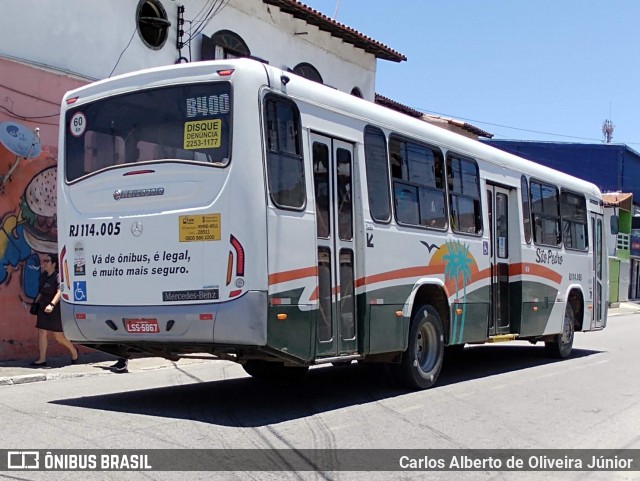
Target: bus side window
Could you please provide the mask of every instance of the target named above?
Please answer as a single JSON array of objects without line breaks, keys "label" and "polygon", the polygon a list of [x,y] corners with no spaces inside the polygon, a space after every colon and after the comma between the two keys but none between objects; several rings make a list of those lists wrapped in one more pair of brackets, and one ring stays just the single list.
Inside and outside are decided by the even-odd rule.
[{"label": "bus side window", "polygon": [[369,208],[372,219],[378,222],[386,223],[390,221],[391,217],[391,213],[389,187],[389,175],[388,170],[386,138],[382,130],[376,127],[370,126],[366,126],[364,133],[364,140],[365,160]]},{"label": "bus side window", "polygon": [[330,173],[329,158],[329,150],[326,144],[318,142],[314,142],[312,148],[312,156],[316,210],[316,224],[317,236],[320,238],[329,238],[330,234],[331,211],[330,210],[330,186],[329,177]]},{"label": "bus side window", "polygon": [[447,158],[447,178],[449,190],[449,206],[451,213],[452,230],[462,233],[477,235],[482,232],[482,217],[478,166],[474,160],[466,159],[451,155]]},{"label": "bus side window", "polygon": [[530,205],[529,190],[527,178],[523,175],[521,178],[521,198],[523,214],[523,219],[522,217],[525,240],[527,244],[531,244],[531,212]]},{"label": "bus side window", "polygon": [[300,123],[300,118],[298,110],[294,103],[285,99],[273,97],[266,97],[265,102],[266,135],[267,143],[266,147],[267,153],[268,187],[273,204],[281,208],[299,210],[304,208],[306,197],[303,159],[301,154]]},{"label": "bus side window", "polygon": [[564,242],[565,248],[585,251],[588,249],[587,218],[586,200],[584,196],[563,190],[562,189],[561,197],[562,237]]},{"label": "bus side window", "polygon": [[337,165],[338,213],[337,217],[338,223],[338,234],[340,239],[345,240],[353,240],[353,218],[352,187],[351,154],[347,149],[338,148],[336,153],[337,155]]},{"label": "bus side window", "polygon": [[561,242],[560,220],[559,199],[557,186],[540,182],[535,180],[530,180],[530,186],[531,208],[533,215],[533,239],[535,244],[554,246],[559,246]]},{"label": "bus side window", "polygon": [[394,134],[389,139],[390,163],[393,185],[394,203],[396,211],[396,219],[399,223],[439,229],[446,229],[447,225],[444,179],[443,158],[439,150],[419,143],[401,138]]}]

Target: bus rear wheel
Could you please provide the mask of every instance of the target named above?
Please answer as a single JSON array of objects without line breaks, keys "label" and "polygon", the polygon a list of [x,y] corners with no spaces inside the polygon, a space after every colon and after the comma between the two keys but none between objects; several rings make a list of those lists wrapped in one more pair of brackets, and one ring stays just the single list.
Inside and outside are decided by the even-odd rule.
[{"label": "bus rear wheel", "polygon": [[427,305],[419,308],[411,319],[408,348],[404,353],[401,363],[394,366],[393,370],[399,381],[406,387],[413,389],[426,389],[432,387],[436,382],[443,364],[444,348],[444,340],[442,323],[438,313],[433,307]]},{"label": "bus rear wheel", "polygon": [[574,313],[571,305],[567,304],[564,317],[562,332],[554,337],[553,341],[545,341],[545,351],[549,356],[560,359],[565,359],[571,354],[574,337]]},{"label": "bus rear wheel", "polygon": [[282,363],[278,362],[273,362],[258,360],[249,360],[242,364],[244,371],[255,379],[270,380],[294,380],[299,379],[305,376],[308,370],[308,366],[286,366]]}]

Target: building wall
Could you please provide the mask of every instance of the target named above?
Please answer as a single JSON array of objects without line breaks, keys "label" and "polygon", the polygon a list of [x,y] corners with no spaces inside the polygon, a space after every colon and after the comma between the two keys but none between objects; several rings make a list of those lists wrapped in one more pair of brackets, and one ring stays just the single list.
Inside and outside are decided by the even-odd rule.
[{"label": "building wall", "polygon": [[[0,174],[5,182],[0,192],[0,221],[2,228],[0,235],[0,354],[0,360],[37,356],[37,332],[35,328],[35,318],[28,313],[28,304],[38,293],[38,254],[56,251],[55,244],[39,242],[27,234],[29,222],[33,220],[25,208],[27,190],[41,173],[55,172],[57,159],[59,105],[65,91],[78,87],[87,82],[82,80],[0,58],[0,128],[19,126],[31,133],[36,127],[40,129],[40,153],[33,158],[28,152],[23,159],[0,142]],[[52,223],[40,227],[43,232],[55,237],[57,225]],[[52,355],[66,353],[62,347],[52,345],[50,351]],[[20,162],[8,180],[4,178],[18,158]]]},{"label": "building wall", "polygon": [[[631,212],[624,209],[618,209],[619,227],[619,236],[624,237],[626,245],[629,245],[629,242],[631,230],[631,221],[632,217]],[[618,249],[617,256],[621,259],[626,260],[630,260],[630,252],[629,247],[625,249]]]},{"label": "building wall", "polygon": [[619,300],[620,277],[620,260],[616,258],[609,257],[609,302],[612,304],[618,303],[620,299]]},{"label": "building wall", "polygon": [[240,0],[230,2],[239,10],[227,12],[230,16],[229,20],[221,18],[218,23],[216,18],[211,24],[219,25],[208,28],[211,34],[230,25],[238,26],[235,30],[247,43],[253,54],[268,61],[272,66],[292,68],[302,62],[308,62],[314,65],[323,77],[324,83],[349,94],[354,87],[358,87],[367,100],[373,101],[375,97],[376,60],[374,56],[336,38],[303,21],[282,13],[275,7],[266,5],[262,2]]},{"label": "building wall", "polygon": [[[489,140],[482,141],[497,148],[594,183],[604,192],[624,192],[633,194],[633,202],[639,204],[640,197],[640,154],[623,144],[590,144]],[[607,237],[608,252],[610,256],[610,298],[622,301],[640,296],[640,269],[633,250],[616,249],[617,237],[609,233]],[[622,209],[615,209],[619,214],[619,231],[624,234],[631,232],[631,213]],[[610,223],[607,218],[605,225],[608,232]],[[633,244],[632,236],[629,244]],[[613,210],[609,210],[609,216]],[[632,258],[633,262],[628,261]]]},{"label": "building wall", "polygon": [[640,183],[636,180],[640,178],[640,155],[626,145],[618,144],[585,144],[492,140],[482,140],[488,144],[506,151],[591,182],[598,186],[604,192],[624,192],[633,193],[634,201],[640,202]]},{"label": "building wall", "polygon": [[619,183],[620,187],[617,191],[634,193],[634,201],[636,204],[640,203],[640,155],[634,150],[627,147],[624,151],[619,173]]},{"label": "building wall", "polygon": [[[38,293],[38,254],[57,250],[52,245],[33,242],[24,231],[29,218],[22,211],[29,184],[42,172],[54,172],[58,155],[58,130],[60,103],[64,93],[91,81],[143,68],[173,64],[180,55],[176,47],[177,31],[177,3],[170,0],[161,0],[172,24],[166,45],[158,50],[149,49],[138,35],[135,16],[138,0],[21,0],[6,8],[0,16],[0,123],[17,125],[29,132],[39,127],[41,151],[35,158],[22,159],[0,195],[0,307],[0,360],[27,358],[37,356],[37,334],[34,317],[28,314],[28,304]],[[273,65],[292,68],[300,62],[308,62],[315,66],[327,84],[347,92],[357,86],[368,100],[374,100],[376,58],[369,54],[257,0],[233,0],[211,22],[203,32],[209,36],[221,29],[232,30],[243,38],[254,56],[261,57]],[[16,160],[16,155],[0,142],[0,175],[4,177]],[[183,0],[186,20],[193,18],[205,4],[207,0]],[[194,61],[200,58],[201,38],[197,37],[191,45],[191,57]],[[52,356],[67,352],[53,342],[49,349]],[[58,228],[54,223],[46,228],[52,233]],[[180,54],[190,56],[186,47]]]},{"label": "building wall", "polygon": [[[136,12],[139,0],[21,0],[0,15],[0,55],[38,63],[71,72],[95,80],[139,69],[172,64],[180,57],[177,47],[177,2],[170,0],[160,0],[172,24],[167,41],[161,49],[153,50],[146,46],[137,31]],[[225,8],[211,20],[203,32],[207,36],[224,29],[233,31],[244,39],[254,56],[262,58],[279,67],[286,66],[292,68],[300,62],[312,63],[321,74],[325,83],[348,93],[357,85],[367,100],[374,100],[376,57],[337,38],[258,0],[232,0]],[[185,21],[195,18],[207,0],[183,0]],[[191,53],[186,46],[180,54],[195,61],[200,60],[201,37],[196,37],[191,45]],[[184,26],[186,40],[190,28],[188,21]]]}]

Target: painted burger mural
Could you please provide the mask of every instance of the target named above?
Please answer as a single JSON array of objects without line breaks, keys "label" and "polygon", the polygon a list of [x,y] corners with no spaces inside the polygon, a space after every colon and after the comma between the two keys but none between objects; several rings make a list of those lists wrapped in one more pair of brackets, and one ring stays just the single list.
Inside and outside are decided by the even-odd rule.
[{"label": "painted burger mural", "polygon": [[25,239],[34,251],[42,253],[57,253],[57,217],[56,213],[57,191],[57,170],[53,166],[43,170],[32,179],[25,190],[20,203],[20,218],[24,226],[23,230]]}]

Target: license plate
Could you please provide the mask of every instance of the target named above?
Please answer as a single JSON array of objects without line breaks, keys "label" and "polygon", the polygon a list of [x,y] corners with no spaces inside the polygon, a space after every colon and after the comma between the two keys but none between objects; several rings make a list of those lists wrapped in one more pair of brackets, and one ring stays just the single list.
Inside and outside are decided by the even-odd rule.
[{"label": "license plate", "polygon": [[139,334],[148,334],[159,333],[160,331],[158,323],[156,319],[124,319],[125,328],[128,333]]}]

